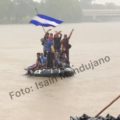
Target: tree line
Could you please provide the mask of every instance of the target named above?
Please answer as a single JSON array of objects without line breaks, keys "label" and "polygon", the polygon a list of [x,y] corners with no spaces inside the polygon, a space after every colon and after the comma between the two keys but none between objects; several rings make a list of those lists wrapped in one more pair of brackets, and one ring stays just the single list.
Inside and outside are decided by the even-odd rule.
[{"label": "tree line", "polygon": [[[83,16],[82,9],[97,9],[112,8],[116,8],[118,7],[111,3],[110,4],[102,5],[92,4],[92,1],[94,0],[41,0],[41,2],[35,2],[32,0],[4,0],[0,1],[0,24],[9,24],[24,23],[28,23],[32,17],[36,15],[36,12],[48,15],[61,19],[67,22],[80,22],[83,20]],[[35,11],[35,8],[37,8],[37,11]]]}]

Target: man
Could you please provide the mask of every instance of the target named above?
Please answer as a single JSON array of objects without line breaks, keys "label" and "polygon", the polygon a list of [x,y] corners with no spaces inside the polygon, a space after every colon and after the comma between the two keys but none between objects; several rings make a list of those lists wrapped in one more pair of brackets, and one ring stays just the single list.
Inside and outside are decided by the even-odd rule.
[{"label": "man", "polygon": [[53,34],[51,32],[47,41],[46,52],[47,50],[47,67],[49,68],[53,68],[53,61],[54,57],[52,51],[53,44],[54,40]]},{"label": "man", "polygon": [[56,32],[56,34],[54,36],[54,44],[55,52],[60,52],[61,44],[61,40],[62,36],[61,31],[60,32]]},{"label": "man", "polygon": [[65,53],[67,57],[68,62],[66,63],[70,64],[69,61],[69,49],[71,48],[71,44],[70,46],[69,41],[71,37],[74,30],[75,29],[72,29],[69,36],[66,35],[68,34],[65,34],[63,40],[61,41],[61,45],[62,53]]},{"label": "man", "polygon": [[46,58],[47,54],[47,44],[50,33],[49,35],[49,31],[51,31],[51,29],[50,29],[45,33],[44,38],[41,39],[41,40],[43,47],[44,55]]}]

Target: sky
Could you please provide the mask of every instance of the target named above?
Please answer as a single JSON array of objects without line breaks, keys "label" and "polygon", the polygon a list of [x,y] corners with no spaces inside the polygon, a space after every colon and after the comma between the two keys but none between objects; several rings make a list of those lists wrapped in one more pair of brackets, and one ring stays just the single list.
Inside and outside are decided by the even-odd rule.
[{"label": "sky", "polygon": [[[93,4],[94,3],[101,4],[110,3],[112,3],[110,2],[117,4],[115,5],[120,5],[120,0],[94,0]],[[34,0],[32,1],[40,2],[42,0]]]}]

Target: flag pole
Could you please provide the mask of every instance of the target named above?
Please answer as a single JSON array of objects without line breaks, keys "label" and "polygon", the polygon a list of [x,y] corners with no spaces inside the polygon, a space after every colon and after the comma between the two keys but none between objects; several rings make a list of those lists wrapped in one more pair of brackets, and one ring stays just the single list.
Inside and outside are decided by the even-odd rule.
[{"label": "flag pole", "polygon": [[46,33],[46,31],[44,27],[42,26],[44,33]]},{"label": "flag pole", "polygon": [[[38,11],[36,7],[34,8],[36,13],[37,15],[38,13]],[[42,28],[44,32],[45,34],[46,32],[46,31],[44,27],[42,25]]]}]

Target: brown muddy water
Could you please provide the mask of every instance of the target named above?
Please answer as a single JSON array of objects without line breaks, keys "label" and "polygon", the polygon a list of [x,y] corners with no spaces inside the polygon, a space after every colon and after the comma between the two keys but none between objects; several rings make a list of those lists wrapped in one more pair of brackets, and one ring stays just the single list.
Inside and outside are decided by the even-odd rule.
[{"label": "brown muddy water", "polygon": [[[69,120],[70,116],[82,115],[84,113],[94,116],[106,105],[114,98],[120,94],[120,23],[84,23],[82,24],[64,24],[54,29],[53,28],[53,32],[57,30],[62,30],[63,33],[69,33],[72,28],[76,29],[70,41],[72,45],[70,52],[71,65],[74,65],[75,68],[80,66],[82,64],[88,64],[90,60],[92,61],[97,60],[101,58],[105,58],[105,56],[109,56],[111,60],[107,63],[100,65],[93,70],[87,70],[83,72],[77,73],[75,76],[61,80],[59,80],[53,84],[49,84],[49,86],[45,85],[44,81],[49,78],[38,78],[25,76],[24,68],[34,63],[36,59],[36,53],[42,50],[40,39],[44,34],[41,28],[30,25],[1,25],[0,28],[0,91],[0,120]],[[104,117],[108,112],[116,117],[120,112],[120,100],[119,100],[107,110],[103,114]],[[35,83],[39,84],[40,83],[44,84],[43,88],[37,89]],[[9,93],[12,92],[12,96],[13,100],[11,100]],[[19,96],[21,97],[16,97],[16,93]],[[18,92],[22,89],[22,93]]]}]

